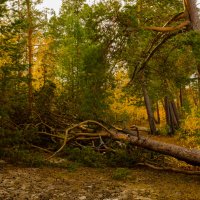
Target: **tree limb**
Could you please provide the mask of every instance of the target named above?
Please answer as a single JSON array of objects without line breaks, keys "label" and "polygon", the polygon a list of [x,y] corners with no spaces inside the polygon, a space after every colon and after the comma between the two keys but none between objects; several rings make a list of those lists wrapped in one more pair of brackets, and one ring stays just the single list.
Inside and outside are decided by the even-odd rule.
[{"label": "tree limb", "polygon": [[200,175],[200,171],[188,171],[176,168],[168,167],[160,167],[147,163],[137,163],[136,166],[146,166],[152,169],[159,170],[169,171],[177,173],[187,174],[192,175]]},{"label": "tree limb", "polygon": [[111,136],[114,135],[109,129],[100,123],[96,121],[92,120],[87,120],[85,121],[84,121],[71,127],[66,130],[63,143],[62,145],[54,154],[47,158],[48,159],[52,158],[53,157],[58,153],[63,150],[63,149],[67,143],[68,135],[70,131],[84,124],[92,123],[95,124],[99,125],[101,127],[111,135]]},{"label": "tree limb", "polygon": [[182,29],[183,28],[190,24],[190,21],[188,20],[183,22],[177,26],[173,27],[165,27],[167,26],[163,27],[154,27],[156,26],[152,27],[144,27],[145,30],[151,30],[159,32],[170,32]]}]

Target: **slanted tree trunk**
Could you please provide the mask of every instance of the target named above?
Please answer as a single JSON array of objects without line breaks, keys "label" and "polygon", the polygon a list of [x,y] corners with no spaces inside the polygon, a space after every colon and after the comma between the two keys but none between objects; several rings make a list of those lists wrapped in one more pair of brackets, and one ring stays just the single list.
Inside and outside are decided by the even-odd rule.
[{"label": "slanted tree trunk", "polygon": [[177,107],[173,99],[171,102],[171,103],[174,115],[176,121],[176,125],[178,129],[180,125],[180,121],[178,112]]},{"label": "slanted tree trunk", "polygon": [[174,135],[175,131],[175,130],[179,128],[179,118],[177,109],[174,101],[169,101],[168,97],[166,95],[165,100],[165,110],[166,118],[166,122],[168,125],[170,129],[169,131],[169,135]]},{"label": "slanted tree trunk", "polygon": [[148,94],[145,84],[146,83],[142,83],[142,87],[144,98],[146,109],[148,117],[148,118],[150,129],[151,134],[155,134],[156,132],[156,128],[154,119],[154,115],[153,113],[151,101]]}]

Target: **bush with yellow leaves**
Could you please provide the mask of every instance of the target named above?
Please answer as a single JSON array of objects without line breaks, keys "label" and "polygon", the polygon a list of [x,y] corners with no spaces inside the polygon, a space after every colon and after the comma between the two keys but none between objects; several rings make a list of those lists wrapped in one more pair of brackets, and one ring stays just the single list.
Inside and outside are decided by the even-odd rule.
[{"label": "bush with yellow leaves", "polygon": [[181,126],[182,133],[181,136],[186,138],[188,143],[193,144],[198,144],[200,148],[200,111],[199,111],[196,109],[192,109],[191,113],[187,115],[186,119],[184,121]]}]

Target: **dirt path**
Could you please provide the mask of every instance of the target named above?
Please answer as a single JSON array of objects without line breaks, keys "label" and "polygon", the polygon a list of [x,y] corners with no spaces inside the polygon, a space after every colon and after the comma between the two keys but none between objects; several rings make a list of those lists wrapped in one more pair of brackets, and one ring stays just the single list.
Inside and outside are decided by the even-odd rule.
[{"label": "dirt path", "polygon": [[0,200],[77,200],[162,200],[200,200],[200,177],[196,176],[192,176],[163,172],[149,170],[144,168],[140,169],[139,168],[131,169],[129,175],[125,181],[114,180],[112,177],[114,169],[109,168],[103,169],[97,169],[82,167],[78,167],[74,172],[69,172],[69,170],[57,168],[21,168],[7,165],[2,169],[0,171]]}]

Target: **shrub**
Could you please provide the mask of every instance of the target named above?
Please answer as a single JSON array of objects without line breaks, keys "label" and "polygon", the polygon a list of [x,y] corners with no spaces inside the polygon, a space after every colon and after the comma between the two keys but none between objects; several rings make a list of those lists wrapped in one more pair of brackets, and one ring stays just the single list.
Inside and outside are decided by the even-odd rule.
[{"label": "shrub", "polygon": [[187,116],[183,123],[182,122],[181,129],[180,138],[182,138],[186,139],[187,143],[193,144],[197,144],[200,145],[200,111],[195,110],[191,110],[193,111],[189,114]]},{"label": "shrub", "polygon": [[76,161],[86,166],[91,167],[101,167],[103,165],[104,161],[103,155],[101,153],[97,152],[96,152],[90,147],[85,147],[81,149],[77,148],[70,148],[66,149],[66,154],[67,152],[68,158],[69,160]]}]

